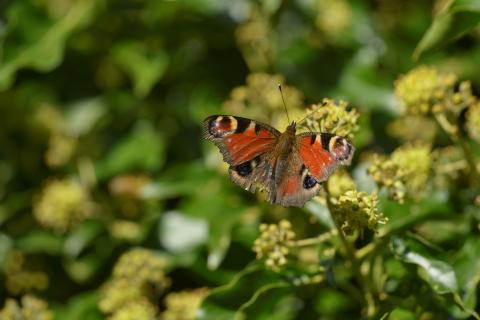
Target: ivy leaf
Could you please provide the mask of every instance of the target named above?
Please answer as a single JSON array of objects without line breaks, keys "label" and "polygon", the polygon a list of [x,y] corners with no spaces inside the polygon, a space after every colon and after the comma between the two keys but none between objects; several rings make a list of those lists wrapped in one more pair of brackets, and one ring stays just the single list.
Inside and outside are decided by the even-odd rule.
[{"label": "ivy leaf", "polygon": [[144,170],[153,171],[159,169],[163,164],[165,143],[162,135],[158,132],[148,123],[142,123],[137,125],[127,137],[112,148],[108,153],[105,159],[97,163],[97,175],[100,180],[130,170]]},{"label": "ivy leaf", "polygon": [[480,238],[476,237],[470,237],[465,243],[458,253],[457,257],[453,265],[458,276],[458,282],[461,289],[461,297],[466,307],[474,309],[477,303],[477,296],[476,294],[478,285],[480,281],[480,261],[478,258],[478,254],[480,251]]},{"label": "ivy leaf", "polygon": [[439,294],[456,293],[458,289],[458,286],[456,276],[453,267],[445,262],[440,260],[433,259],[422,253],[419,249],[414,247],[401,238],[396,237],[391,240],[391,247],[397,259],[419,266],[421,271],[425,276],[426,280],[435,292]]},{"label": "ivy leaf", "polygon": [[230,246],[232,229],[239,222],[247,207],[244,205],[236,192],[235,187],[223,176],[215,175],[204,181],[203,186],[198,189],[182,206],[182,210],[189,215],[206,219],[208,223],[209,234],[208,243],[209,254],[208,259],[208,266],[211,270],[218,268]]},{"label": "ivy leaf", "polygon": [[63,237],[47,231],[35,229],[16,239],[15,242],[16,247],[21,250],[28,253],[48,253],[54,255],[59,254],[62,250],[64,239]]},{"label": "ivy leaf", "polygon": [[86,319],[97,320],[104,319],[104,316],[102,316],[98,308],[99,297],[100,295],[98,291],[94,290],[74,296],[73,298],[69,299],[67,303],[55,305],[54,308],[56,319],[64,319],[77,320]]},{"label": "ivy leaf", "polygon": [[[204,299],[198,313],[198,319],[246,319],[247,309],[255,307],[255,319],[270,319],[267,314],[271,314],[273,305],[272,301],[278,301],[287,294],[283,289],[290,287],[290,283],[283,279],[280,274],[263,270],[258,264],[253,264],[248,267],[236,275],[228,284],[215,289]],[[271,299],[263,300],[266,294],[275,294],[275,299]],[[256,304],[259,300],[263,301],[261,305]],[[260,317],[262,313],[266,317]],[[281,319],[278,315],[275,319]]]},{"label": "ivy leaf", "polygon": [[162,50],[149,50],[145,45],[140,42],[125,42],[117,45],[113,50],[113,58],[122,69],[129,75],[133,82],[135,95],[142,97],[146,97],[158,80],[162,77],[166,70],[168,65],[168,55]]},{"label": "ivy leaf", "polygon": [[463,35],[479,25],[480,19],[480,2],[477,0],[454,0],[437,15],[428,29],[422,37],[413,54],[413,58],[416,60],[426,51],[445,44]]},{"label": "ivy leaf", "polygon": [[12,84],[18,71],[23,68],[31,68],[38,71],[47,72],[57,67],[62,61],[68,37],[74,32],[88,25],[99,6],[99,1],[91,0],[75,1],[66,13],[53,20],[29,2],[17,2],[8,9],[7,16],[7,29],[6,34],[0,41],[0,90],[7,90]]}]

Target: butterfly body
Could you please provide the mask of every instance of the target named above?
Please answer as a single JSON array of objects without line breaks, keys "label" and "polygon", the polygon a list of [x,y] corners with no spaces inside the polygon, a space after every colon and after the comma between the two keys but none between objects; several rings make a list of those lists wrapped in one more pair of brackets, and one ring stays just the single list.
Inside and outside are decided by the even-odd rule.
[{"label": "butterfly body", "polygon": [[266,124],[245,118],[226,115],[215,115],[204,119],[204,138],[213,141],[222,152],[224,161],[230,165],[229,172],[231,180],[249,192],[255,192],[257,184],[263,186],[268,194],[268,202],[286,206],[294,206],[301,207],[310,199],[319,193],[322,184],[339,164],[349,165],[353,156],[354,148],[350,141],[346,138],[326,133],[309,132],[296,135],[296,122],[290,124],[283,133]]}]

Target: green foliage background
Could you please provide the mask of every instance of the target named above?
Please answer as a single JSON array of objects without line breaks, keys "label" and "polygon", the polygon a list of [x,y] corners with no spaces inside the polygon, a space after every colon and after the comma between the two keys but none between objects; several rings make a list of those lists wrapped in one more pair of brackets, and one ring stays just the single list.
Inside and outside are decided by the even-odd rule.
[{"label": "green foliage background", "polygon": [[[288,105],[300,118],[305,107],[326,98],[343,99],[360,112],[359,129],[353,139],[357,151],[351,172],[360,190],[372,192],[375,184],[366,173],[372,152],[389,154],[407,139],[389,134],[388,125],[403,116],[394,93],[394,80],[420,64],[429,64],[471,82],[474,96],[480,87],[479,4],[477,0],[432,1],[346,0],[277,1],[145,0],[18,0],[0,2],[0,256],[1,274],[0,305],[12,312],[8,319],[100,319],[111,317],[115,319],[193,319],[195,314],[202,319],[343,319],[347,318],[398,319],[464,319],[478,316],[478,283],[480,279],[480,186],[471,167],[437,185],[438,172],[431,170],[425,193],[418,200],[407,197],[402,205],[388,197],[387,192],[380,190],[378,208],[389,221],[383,226],[347,237],[354,254],[335,235],[326,242],[314,243],[309,252],[320,256],[311,266],[301,257],[286,269],[276,273],[256,259],[252,247],[262,222],[277,223],[282,219],[289,220],[298,239],[313,239],[335,228],[324,204],[314,200],[303,209],[283,209],[231,184],[215,148],[201,139],[201,121],[210,114],[232,112],[224,102],[236,99],[234,88],[243,87],[249,74],[264,74],[273,86],[257,90],[277,102],[276,79],[300,93],[299,105]],[[104,285],[145,269],[152,274],[152,265],[160,266],[160,273],[147,277],[152,287],[138,296],[139,302],[123,313],[99,307],[101,302],[114,299]],[[462,143],[470,151],[474,164],[479,168],[479,144],[464,130],[465,110],[456,116],[460,135],[453,139],[441,129],[429,143],[433,149]],[[254,115],[276,125],[285,123],[281,103],[271,110],[254,103],[237,115]],[[149,253],[120,264],[118,258],[136,248],[146,248]],[[32,294],[47,302],[49,306],[31,304],[21,298]],[[29,314],[7,306],[14,298],[25,309],[42,310]],[[137,268],[132,273],[112,270],[118,265]]]}]

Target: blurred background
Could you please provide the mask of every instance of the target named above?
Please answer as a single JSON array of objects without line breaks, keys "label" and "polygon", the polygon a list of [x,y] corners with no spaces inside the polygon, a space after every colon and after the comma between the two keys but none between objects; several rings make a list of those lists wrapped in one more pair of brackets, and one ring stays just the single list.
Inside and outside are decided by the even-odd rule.
[{"label": "blurred background", "polygon": [[[473,0],[390,1],[386,0],[213,1],[209,0],[8,0],[0,2],[0,264],[1,268],[0,315],[2,319],[263,319],[342,319],[347,318],[404,319],[460,319],[478,316],[479,243],[479,168],[480,110],[475,96],[480,86],[479,3]],[[327,97],[334,110],[342,110],[334,123],[348,122],[345,134],[351,137],[357,149],[353,166],[339,175],[331,188],[356,185],[355,199],[335,197],[323,194],[302,209],[288,209],[266,203],[262,193],[250,194],[231,183],[217,148],[202,139],[202,119],[213,114],[232,114],[264,121],[282,131],[287,123],[277,84],[282,84],[291,119],[303,119],[309,106],[319,104]],[[329,202],[341,208],[368,208],[369,228],[338,229],[344,221],[331,220]],[[286,261],[263,251],[265,246],[279,249]]]}]

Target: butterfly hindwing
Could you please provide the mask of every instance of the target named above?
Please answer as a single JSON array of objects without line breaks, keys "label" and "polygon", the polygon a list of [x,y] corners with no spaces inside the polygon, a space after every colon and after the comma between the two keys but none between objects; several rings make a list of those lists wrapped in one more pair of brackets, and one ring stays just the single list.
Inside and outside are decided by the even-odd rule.
[{"label": "butterfly hindwing", "polygon": [[230,165],[229,171],[232,181],[248,191],[254,192],[257,183],[266,184],[268,173],[272,171],[266,159],[268,154],[271,152],[280,133],[275,129],[265,124],[245,118],[225,115],[216,115],[208,117],[204,121],[204,137],[209,140],[213,141],[221,151],[224,161]]},{"label": "butterfly hindwing", "polygon": [[[291,153],[288,158],[284,162],[285,169],[282,170],[281,177],[277,183],[273,193],[269,193],[269,201],[273,203],[277,203],[285,207],[291,206],[302,207],[306,202],[319,193],[321,186],[316,179],[312,177],[298,153]],[[278,164],[276,169],[279,169]]]}]

